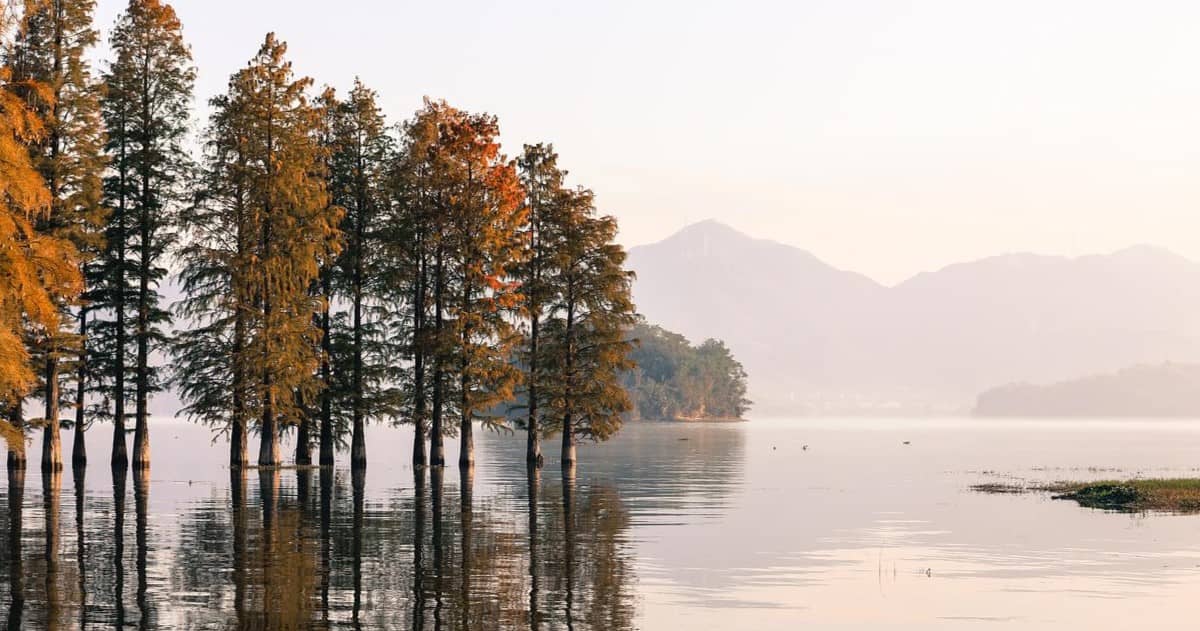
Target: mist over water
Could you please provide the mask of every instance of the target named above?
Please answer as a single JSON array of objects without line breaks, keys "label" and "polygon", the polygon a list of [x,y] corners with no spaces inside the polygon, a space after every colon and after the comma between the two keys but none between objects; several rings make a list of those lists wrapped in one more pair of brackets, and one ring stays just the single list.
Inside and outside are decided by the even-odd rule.
[{"label": "mist over water", "polygon": [[[1039,495],[995,496],[970,491],[979,482],[1195,475],[1200,427],[1176,421],[894,420],[808,419],[725,424],[633,424],[607,445],[583,449],[576,478],[563,479],[554,461],[532,480],[523,468],[524,436],[481,433],[475,476],[464,480],[456,467],[415,475],[408,464],[411,435],[404,429],[371,428],[368,439],[369,468],[362,479],[343,469],[228,472],[223,442],[207,447],[208,429],[173,421],[154,423],[154,466],[148,480],[130,475],[114,481],[107,466],[92,464],[81,481],[70,471],[44,481],[35,465],[0,487],[4,508],[0,597],[10,628],[147,628],[710,629],[757,628],[974,628],[1005,622],[1019,628],[1183,628],[1200,587],[1200,532],[1193,517],[1105,513]],[[108,427],[95,426],[88,438],[93,463],[107,463]]]}]

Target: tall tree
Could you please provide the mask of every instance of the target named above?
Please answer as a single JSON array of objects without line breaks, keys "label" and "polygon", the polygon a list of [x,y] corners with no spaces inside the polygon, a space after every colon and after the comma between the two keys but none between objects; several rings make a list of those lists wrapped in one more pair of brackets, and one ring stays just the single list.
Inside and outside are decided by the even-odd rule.
[{"label": "tall tree", "polygon": [[[311,79],[295,79],[290,62],[285,61],[286,46],[270,33],[249,66],[232,76],[227,94],[213,101],[214,113],[209,135],[204,202],[190,212],[184,283],[188,294],[184,312],[202,318],[204,324],[185,335],[178,349],[181,389],[190,415],[210,422],[231,423],[234,440],[231,464],[239,467],[244,461],[245,420],[257,417],[260,436],[259,465],[280,465],[279,436],[282,427],[297,423],[304,413],[303,402],[315,400],[320,386],[316,373],[319,362],[320,329],[312,316],[320,310],[319,299],[310,293],[321,266],[339,250],[341,210],[328,202],[319,134],[321,111],[306,99]],[[197,382],[218,369],[218,361],[230,375],[214,384]],[[213,391],[229,383],[225,392]]]},{"label": "tall tree", "polygon": [[[100,116],[100,87],[93,82],[86,54],[98,39],[92,24],[94,0],[25,0],[25,13],[6,57],[13,74],[12,85],[44,122],[45,134],[30,147],[30,158],[44,179],[50,195],[51,212],[38,223],[39,231],[72,241],[82,254],[80,265],[103,244],[101,228],[105,213],[101,204],[104,136]],[[59,296],[59,309],[66,313],[75,308],[82,336],[66,331],[61,326],[40,331],[35,342],[45,403],[42,467],[47,470],[61,470],[60,410],[64,360],[84,361],[82,340],[86,333],[87,306],[70,296]]]},{"label": "tall tree", "polygon": [[[0,407],[8,421],[0,432],[9,444],[9,468],[23,468],[25,461],[21,402],[30,392],[36,380],[35,371],[26,343],[30,331],[58,331],[61,320],[58,305],[70,301],[82,288],[76,247],[69,239],[37,228],[54,224],[51,214],[56,210],[42,176],[34,162],[29,148],[43,143],[47,132],[43,115],[46,102],[53,98],[48,86],[29,76],[19,79],[14,76],[15,51],[5,41],[6,52],[0,71]],[[10,4],[2,4],[0,8],[0,33],[7,33],[24,14],[15,14]]]},{"label": "tall tree", "polygon": [[473,422],[481,421],[488,426],[499,426],[505,418],[493,412],[497,406],[511,399],[520,375],[510,359],[518,338],[510,317],[519,307],[518,283],[511,278],[524,253],[517,230],[524,220],[523,194],[514,164],[500,154],[498,120],[485,114],[463,114],[452,118],[442,129],[441,137],[452,187],[445,199],[449,218],[447,236],[453,253],[451,275],[456,290],[449,310],[454,336],[451,348],[457,380],[460,448],[459,467],[468,468],[474,465]]},{"label": "tall tree", "polygon": [[524,340],[522,362],[525,367],[525,426],[527,437],[527,464],[540,469],[542,459],[539,437],[540,430],[541,394],[538,387],[543,373],[541,367],[545,361],[539,351],[542,324],[547,308],[554,298],[553,258],[560,244],[556,239],[562,234],[553,230],[561,208],[564,172],[557,167],[557,156],[551,145],[525,145],[519,164],[521,181],[526,195],[527,216],[523,231],[524,246],[528,251],[525,261],[520,270],[521,291],[524,298],[524,317],[528,327]]},{"label": "tall tree", "polygon": [[615,243],[617,224],[613,217],[597,215],[591,191],[585,189],[561,190],[554,225],[546,228],[554,235],[547,238],[557,243],[549,265],[553,268],[553,300],[547,306],[539,364],[530,378],[539,383],[540,405],[546,410],[547,432],[559,431],[562,437],[562,467],[567,470],[575,467],[577,438],[604,441],[620,428],[623,414],[630,409],[630,400],[620,381],[621,374],[634,366],[628,356],[632,346],[625,333],[637,320],[630,293],[633,274],[624,269],[626,254],[621,246]]},{"label": "tall tree", "polygon": [[[411,297],[408,315],[400,319],[412,326],[409,343],[413,360],[409,410],[418,429],[414,443],[414,463],[423,458],[419,442],[424,428],[426,387],[430,404],[430,465],[444,466],[443,435],[457,432],[461,442],[459,466],[473,466],[473,422],[499,427],[504,418],[493,414],[496,405],[511,398],[519,373],[509,360],[516,338],[510,317],[519,306],[516,281],[511,277],[524,252],[517,231],[523,220],[523,197],[515,166],[500,153],[498,123],[493,115],[465,113],[442,102],[429,101],[404,128],[403,146],[397,165],[397,200],[395,216],[388,223],[412,245],[398,258],[401,275],[408,274],[402,294]],[[457,428],[450,420],[457,415]]]},{"label": "tall tree", "polygon": [[104,372],[105,391],[114,406],[113,466],[125,466],[127,459],[125,440],[127,353],[134,346],[135,428],[133,467],[149,467],[148,399],[160,386],[157,368],[149,364],[150,351],[166,342],[162,327],[170,322],[169,312],[162,307],[157,288],[166,272],[164,258],[175,237],[171,229],[191,162],[184,144],[189,129],[191,96],[196,73],[174,9],[158,0],[131,0],[110,36],[114,59],[105,77],[104,117],[109,133],[107,148],[113,170],[105,183],[108,206],[112,209],[99,275],[98,301],[109,317],[97,324],[107,360]]},{"label": "tall tree", "polygon": [[351,466],[357,468],[366,466],[365,421],[389,415],[395,406],[393,392],[385,386],[390,359],[384,326],[383,304],[379,295],[381,220],[388,203],[388,169],[393,151],[385,120],[376,102],[376,94],[357,79],[346,100],[338,104],[333,121],[333,152],[330,164],[330,194],[333,203],[346,211],[341,227],[345,246],[334,269],[334,294],[346,303],[349,312],[341,331],[334,334],[344,337],[344,352],[335,355],[338,372],[344,375],[344,388],[338,388],[342,406],[351,411]]},{"label": "tall tree", "polygon": [[[432,150],[438,136],[438,117],[441,109],[428,105],[402,126],[401,143],[391,174],[393,201],[385,218],[381,247],[383,262],[380,274],[384,298],[390,306],[389,330],[391,338],[400,341],[399,355],[407,364],[393,366],[393,381],[403,384],[408,394],[402,401],[402,412],[414,425],[412,464],[418,469],[432,463],[444,464],[441,424],[441,373],[434,370],[434,358],[439,342],[440,315],[435,319],[433,304],[434,272],[440,273],[441,266],[435,266],[436,255],[443,252],[439,229],[443,218],[435,208]],[[438,419],[439,423],[431,424],[431,399]],[[429,452],[425,450],[426,434],[431,434]]]}]

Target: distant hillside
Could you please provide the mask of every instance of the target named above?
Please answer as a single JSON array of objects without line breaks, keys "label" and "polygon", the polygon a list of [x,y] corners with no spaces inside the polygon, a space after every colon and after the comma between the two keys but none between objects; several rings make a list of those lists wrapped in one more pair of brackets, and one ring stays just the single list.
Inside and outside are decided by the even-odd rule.
[{"label": "distant hillside", "polygon": [[1167,363],[1153,366],[1137,366],[1111,374],[1094,376],[1047,385],[1014,384],[987,391],[979,396],[975,414],[979,416],[1004,417],[1200,417],[1200,365]]},{"label": "distant hillside", "polygon": [[1071,258],[1016,253],[953,265],[888,288],[859,274],[832,268],[804,250],[747,236],[714,221],[689,227],[662,242],[630,250],[630,267],[639,274],[633,290],[639,310],[649,320],[693,339],[722,338],[746,368],[757,413],[857,413],[968,412],[979,392],[998,383],[1046,383],[1163,361],[1200,362],[1200,265],[1161,249],[1140,246],[1111,254]]}]

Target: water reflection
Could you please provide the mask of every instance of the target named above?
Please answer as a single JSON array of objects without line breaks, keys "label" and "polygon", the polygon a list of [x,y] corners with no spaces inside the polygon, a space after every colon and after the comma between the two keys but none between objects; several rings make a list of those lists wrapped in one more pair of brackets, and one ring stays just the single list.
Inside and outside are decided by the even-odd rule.
[{"label": "water reflection", "polygon": [[[701,439],[681,447],[675,436],[638,443],[635,456],[643,465],[635,474],[626,459],[610,457],[603,448],[586,452],[581,477],[562,477],[552,462],[544,472],[526,468],[520,442],[484,438],[479,469],[402,469],[387,478],[373,468],[366,475],[331,469],[198,471],[213,478],[187,479],[194,469],[172,471],[168,458],[151,474],[77,467],[70,478],[32,474],[30,485],[42,494],[26,493],[25,469],[10,469],[6,491],[0,603],[6,602],[9,629],[139,628],[320,629],[638,629],[635,547],[631,534],[638,517],[655,524],[671,511],[688,506],[702,517],[724,502],[739,479],[741,441]],[[692,468],[687,484],[666,474],[671,467]],[[62,524],[64,491],[73,507],[73,524]]]},{"label": "water reflection", "polygon": [[9,631],[21,630],[24,612],[25,596],[24,567],[22,550],[23,510],[25,479],[25,467],[10,467],[8,471],[8,526],[7,551],[5,562],[8,567],[9,588],[8,595],[10,603],[7,621]]}]

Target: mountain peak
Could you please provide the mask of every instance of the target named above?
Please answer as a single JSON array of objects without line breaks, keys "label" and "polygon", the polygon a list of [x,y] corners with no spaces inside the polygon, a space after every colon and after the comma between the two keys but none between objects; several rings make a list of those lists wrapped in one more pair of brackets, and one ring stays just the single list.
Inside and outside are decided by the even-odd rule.
[{"label": "mountain peak", "polygon": [[663,241],[669,241],[679,239],[690,239],[695,238],[753,240],[751,237],[726,224],[714,219],[707,219],[702,221],[689,224]]}]

